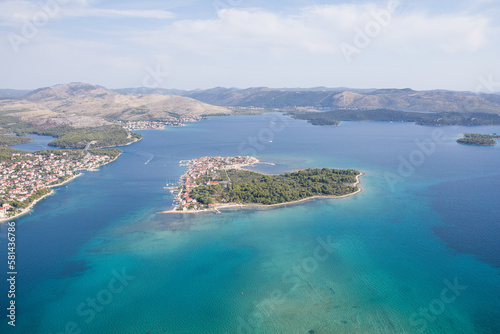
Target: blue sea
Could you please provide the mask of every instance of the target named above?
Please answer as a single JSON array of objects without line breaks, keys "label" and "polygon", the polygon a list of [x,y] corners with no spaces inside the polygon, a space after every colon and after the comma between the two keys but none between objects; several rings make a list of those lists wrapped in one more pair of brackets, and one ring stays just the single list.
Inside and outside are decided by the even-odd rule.
[{"label": "blue sea", "polygon": [[[7,325],[7,280],[1,282],[1,333],[107,333],[177,333],[272,333],[313,334],[336,333],[500,333],[500,147],[465,146],[455,142],[462,132],[499,133],[499,126],[465,127],[427,127],[404,123],[376,122],[343,122],[339,127],[322,127],[275,113],[255,116],[216,117],[183,127],[141,131],[144,140],[122,148],[123,154],[114,162],[58,188],[54,194],[40,202],[30,214],[16,219],[16,327]],[[226,209],[220,214],[161,214],[171,207],[173,196],[164,186],[168,182],[175,182],[184,171],[178,161],[207,155],[231,156],[252,154],[263,162],[252,169],[270,174],[315,167],[352,168],[363,171],[360,194],[342,199],[321,199],[270,209]],[[7,278],[7,227],[0,223],[0,267]],[[46,146],[51,138],[37,137],[36,141],[16,147],[31,150]]]}]

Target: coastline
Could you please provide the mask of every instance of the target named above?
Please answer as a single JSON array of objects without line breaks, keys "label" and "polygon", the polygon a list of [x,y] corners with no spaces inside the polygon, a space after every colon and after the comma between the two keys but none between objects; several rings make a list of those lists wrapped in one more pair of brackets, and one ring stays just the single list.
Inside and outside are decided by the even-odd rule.
[{"label": "coastline", "polygon": [[[5,218],[0,218],[0,223],[6,222],[11,220],[16,219],[30,212],[38,202],[47,197],[53,194],[54,194],[54,190],[51,188],[55,188],[61,186],[70,182],[80,176],[84,174],[82,173],[77,173],[64,181],[60,183],[52,185],[47,186],[51,191],[47,194],[44,195],[31,203],[28,207],[24,209],[20,212],[13,216]],[[101,167],[110,163],[116,160],[121,154],[122,153],[118,154],[115,158],[104,164],[98,167]]]},{"label": "coastline", "polygon": [[272,204],[268,204],[248,203],[244,204],[236,203],[229,203],[216,206],[213,208],[201,210],[180,211],[173,209],[159,212],[159,213],[166,214],[176,213],[179,214],[193,214],[200,213],[215,212],[220,209],[235,208],[240,207],[241,209],[248,208],[274,208],[282,206],[298,204],[309,200],[316,199],[339,199],[348,197],[353,196],[361,192],[363,190],[359,187],[360,181],[360,177],[364,175],[362,171],[360,174],[356,176],[356,181],[352,186],[358,186],[358,190],[352,193],[344,195],[338,196],[334,195],[322,196],[313,196],[289,202]]},{"label": "coastline", "polygon": [[46,186],[49,188],[54,188],[65,184],[73,180],[82,175],[83,175],[83,173],[79,173],[72,176],[66,180],[60,183],[52,185]]},{"label": "coastline", "polygon": [[10,221],[17,218],[30,212],[37,203],[43,199],[53,194],[54,192],[55,191],[51,189],[51,191],[31,203],[28,207],[24,209],[19,213],[11,217],[5,218],[0,219],[0,223]]},{"label": "coastline", "polygon": [[104,148],[114,148],[128,146],[133,144],[141,140],[142,140],[142,138],[138,139],[140,138],[134,138],[134,140],[133,141],[123,145],[112,146],[106,147],[101,147]]}]

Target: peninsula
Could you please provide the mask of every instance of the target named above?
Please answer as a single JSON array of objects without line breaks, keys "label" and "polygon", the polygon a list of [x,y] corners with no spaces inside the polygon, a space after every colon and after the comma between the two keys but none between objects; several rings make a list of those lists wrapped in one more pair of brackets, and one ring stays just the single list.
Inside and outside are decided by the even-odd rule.
[{"label": "peninsula", "polygon": [[115,160],[122,152],[117,149],[69,150],[57,150],[39,151],[31,153],[26,151],[17,150],[4,146],[0,146],[0,222],[16,218],[29,212],[38,201],[52,194],[51,188],[61,185],[81,175],[80,170],[93,170]]},{"label": "peninsula", "polygon": [[468,133],[464,133],[462,138],[458,139],[457,142],[463,144],[471,145],[475,145],[492,146],[497,144],[497,142],[493,139],[499,139],[500,135],[495,134],[491,135],[486,134]]},{"label": "peninsula", "polygon": [[245,156],[237,156],[235,157],[205,157],[179,162],[188,167],[187,171],[180,179],[180,186],[173,191],[176,196],[173,209],[165,212],[172,213],[178,212],[186,213],[213,211],[218,212],[218,208],[248,205],[275,206],[289,204],[314,198],[337,198],[356,194],[361,190],[358,188],[360,172],[352,169],[347,170],[324,168],[305,169],[279,175],[267,175],[244,169],[242,168],[260,162],[256,158]]}]

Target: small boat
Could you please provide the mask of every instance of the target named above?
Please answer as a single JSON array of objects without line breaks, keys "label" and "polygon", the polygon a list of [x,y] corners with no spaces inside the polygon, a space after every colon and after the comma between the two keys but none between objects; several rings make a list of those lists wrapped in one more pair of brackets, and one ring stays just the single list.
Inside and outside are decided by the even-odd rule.
[{"label": "small boat", "polygon": [[166,182],[166,184],[164,188],[165,189],[171,189],[175,190],[176,188],[176,187],[175,183],[172,183]]}]

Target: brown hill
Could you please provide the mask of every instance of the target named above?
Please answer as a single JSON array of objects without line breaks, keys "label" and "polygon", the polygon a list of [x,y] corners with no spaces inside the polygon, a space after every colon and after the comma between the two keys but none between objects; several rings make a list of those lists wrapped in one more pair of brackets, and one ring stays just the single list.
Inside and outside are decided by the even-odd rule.
[{"label": "brown hill", "polygon": [[163,95],[123,94],[110,91],[102,87],[83,83],[71,83],[38,89],[25,96],[24,100],[14,101],[19,105],[15,108],[21,108],[33,111],[49,111],[60,113],[87,116],[95,116],[107,119],[134,120],[171,119],[180,117],[199,116],[206,114],[227,114],[231,112],[228,108],[214,106],[186,97],[171,95]]},{"label": "brown hill", "polygon": [[[470,113],[481,112],[500,114],[500,94],[494,93],[482,93],[447,91],[442,90],[420,91],[409,89],[367,89],[327,88],[322,87],[311,89],[294,88],[290,89],[273,89],[265,87],[260,87],[243,89],[218,87],[213,89],[188,91],[175,91],[176,95],[190,97],[200,101],[214,105],[236,107],[281,108],[279,109],[296,108],[339,109],[361,110],[366,109],[387,109],[409,111],[458,112]],[[151,89],[143,88],[141,89],[120,89],[119,92],[127,92],[140,91],[144,93],[170,94],[173,90]]]}]

